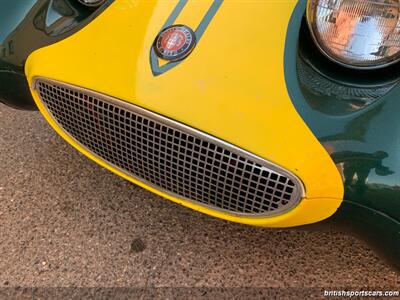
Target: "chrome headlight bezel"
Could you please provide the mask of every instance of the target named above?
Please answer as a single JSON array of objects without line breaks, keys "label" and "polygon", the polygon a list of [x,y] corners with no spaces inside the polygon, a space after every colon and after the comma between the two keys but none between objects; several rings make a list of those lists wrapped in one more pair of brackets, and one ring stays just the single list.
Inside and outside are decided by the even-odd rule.
[{"label": "chrome headlight bezel", "polygon": [[[337,64],[347,68],[359,70],[372,70],[384,68],[400,62],[400,0],[391,0],[393,1],[398,1],[397,21],[392,32],[386,36],[386,39],[391,36],[395,35],[395,41],[398,41],[399,46],[393,48],[398,48],[395,53],[386,57],[383,56],[379,59],[368,61],[368,60],[362,63],[357,63],[355,60],[351,61],[350,56],[340,55],[333,52],[331,47],[320,37],[320,32],[317,27],[316,8],[320,3],[328,0],[308,0],[306,16],[309,30],[316,46],[324,56]],[[355,6],[364,0],[352,0],[351,4]],[[337,5],[338,1],[341,5],[349,0],[340,0],[333,3]],[[368,53],[369,56],[375,53]],[[381,39],[382,42],[387,40]],[[385,47],[383,43],[381,47]],[[363,15],[360,15],[360,20],[361,18]],[[370,15],[365,17],[371,17]],[[359,22],[358,25],[363,22]],[[374,45],[371,42],[370,45]]]},{"label": "chrome headlight bezel", "polygon": [[105,3],[107,1],[105,0],[78,0],[80,3],[86,6],[91,7],[98,7]]}]

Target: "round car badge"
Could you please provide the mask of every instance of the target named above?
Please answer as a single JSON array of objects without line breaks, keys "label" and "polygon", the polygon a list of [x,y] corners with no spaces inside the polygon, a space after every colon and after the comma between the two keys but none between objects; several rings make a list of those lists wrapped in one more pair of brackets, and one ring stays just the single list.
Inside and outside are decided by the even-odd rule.
[{"label": "round car badge", "polygon": [[183,25],[174,25],[164,29],[157,37],[154,44],[154,48],[157,56],[163,59],[170,61],[177,61],[182,59],[189,55],[192,52],[196,45],[196,36],[193,30],[187,26]]}]

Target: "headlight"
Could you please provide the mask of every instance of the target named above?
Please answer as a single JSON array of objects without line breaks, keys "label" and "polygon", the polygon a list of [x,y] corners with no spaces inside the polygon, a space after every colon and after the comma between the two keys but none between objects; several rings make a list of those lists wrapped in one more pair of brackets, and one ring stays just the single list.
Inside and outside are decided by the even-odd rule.
[{"label": "headlight", "polygon": [[328,58],[348,67],[364,69],[378,68],[392,64],[400,60],[400,0],[309,0],[307,12],[307,19],[313,37],[317,45],[320,49]]}]

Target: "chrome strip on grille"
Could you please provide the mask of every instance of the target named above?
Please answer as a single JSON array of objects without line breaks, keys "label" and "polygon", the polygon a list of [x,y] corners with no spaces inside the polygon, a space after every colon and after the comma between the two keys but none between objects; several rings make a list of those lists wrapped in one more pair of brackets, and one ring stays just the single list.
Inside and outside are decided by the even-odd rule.
[{"label": "chrome strip on grille", "polygon": [[43,78],[35,78],[34,86],[42,103],[61,129],[80,145],[113,167],[142,182],[174,197],[182,199],[233,215],[259,217],[281,214],[296,206],[304,195],[303,185],[297,177],[280,167],[257,156],[207,134],[129,103],[79,87]]}]

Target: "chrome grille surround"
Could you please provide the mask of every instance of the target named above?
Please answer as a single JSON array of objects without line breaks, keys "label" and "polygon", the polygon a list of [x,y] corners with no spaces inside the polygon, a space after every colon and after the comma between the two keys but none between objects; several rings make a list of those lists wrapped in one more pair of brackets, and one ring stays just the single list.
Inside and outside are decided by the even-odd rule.
[{"label": "chrome grille surround", "polygon": [[284,169],[247,151],[200,131],[124,101],[83,88],[45,78],[36,77],[33,85],[41,102],[60,129],[82,147],[112,167],[141,182],[171,196],[232,215],[251,217],[263,217],[281,214],[295,207],[304,196],[304,187],[297,177]]}]

